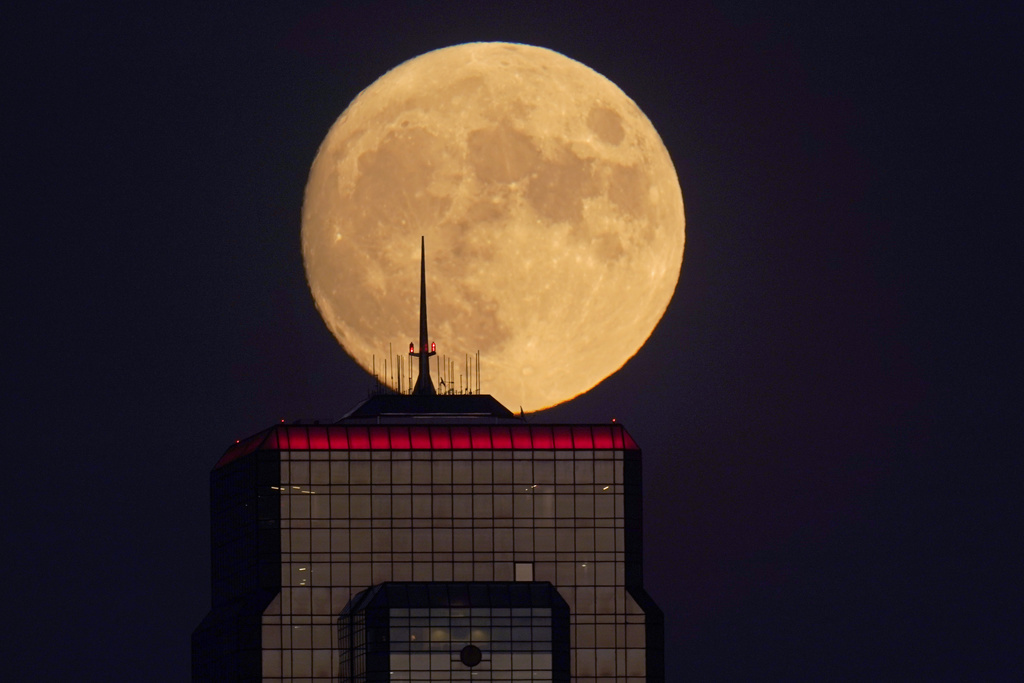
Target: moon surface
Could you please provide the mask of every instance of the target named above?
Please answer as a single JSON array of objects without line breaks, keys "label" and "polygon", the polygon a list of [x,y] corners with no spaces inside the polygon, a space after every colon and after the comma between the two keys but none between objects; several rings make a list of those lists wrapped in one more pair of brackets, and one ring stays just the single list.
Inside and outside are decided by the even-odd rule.
[{"label": "moon surface", "polygon": [[387,356],[389,344],[403,351],[418,337],[420,235],[425,236],[429,330],[439,356],[448,355],[460,374],[466,357],[480,353],[481,389],[514,410],[536,411],[583,394],[621,367],[646,341],[666,309],[678,282],[684,246],[683,200],[673,164],[656,130],[634,102],[609,80],[580,63],[548,49],[511,43],[471,43],[432,51],[397,66],[360,93],[328,131],[311,168],[303,204],[302,247],[310,290],[328,327],[349,354],[367,370]]}]

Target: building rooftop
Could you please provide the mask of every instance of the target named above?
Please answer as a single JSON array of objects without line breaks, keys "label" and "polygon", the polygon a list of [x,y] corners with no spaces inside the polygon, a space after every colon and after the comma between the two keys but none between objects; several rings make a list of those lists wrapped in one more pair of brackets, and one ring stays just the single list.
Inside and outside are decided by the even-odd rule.
[{"label": "building rooftop", "polygon": [[339,423],[378,423],[414,420],[419,421],[442,420],[449,422],[456,420],[495,422],[522,422],[522,418],[516,416],[492,396],[483,394],[460,394],[450,395],[428,394],[406,394],[386,393],[373,396],[358,405],[341,419]]}]

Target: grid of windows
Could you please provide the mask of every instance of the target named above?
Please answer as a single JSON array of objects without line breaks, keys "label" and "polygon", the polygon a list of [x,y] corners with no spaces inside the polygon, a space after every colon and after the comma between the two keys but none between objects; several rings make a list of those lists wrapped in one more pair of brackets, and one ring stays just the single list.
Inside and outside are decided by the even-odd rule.
[{"label": "grid of windows", "polygon": [[398,680],[466,681],[473,680],[522,680],[560,682],[569,680],[569,608],[549,583],[388,583],[360,592],[339,616],[340,679],[353,681]]},{"label": "grid of windows", "polygon": [[456,652],[470,644],[486,644],[489,652],[537,651],[550,653],[551,639],[551,608],[493,608],[394,608],[389,611],[390,623],[390,653],[435,651]]},{"label": "grid of windows", "polygon": [[640,572],[639,450],[619,425],[580,426],[516,425],[462,426],[431,424],[397,425],[278,426],[228,450],[217,467],[226,471],[254,458],[273,458],[276,477],[259,477],[259,502],[277,507],[277,520],[259,522],[261,535],[276,534],[280,588],[263,613],[257,637],[261,648],[263,680],[336,680],[339,670],[337,617],[356,593],[386,582],[510,582],[527,579],[554,584],[570,610],[570,666],[573,680],[630,683],[662,679],[657,660],[647,658],[660,639],[660,613],[642,590]]},{"label": "grid of windows", "polygon": [[[515,562],[533,562],[535,580],[552,582],[568,602],[572,616],[572,678],[645,677],[643,613],[625,591],[622,452],[611,450],[378,450],[370,451],[283,451],[281,459],[282,591],[280,613],[264,616],[265,677],[332,677],[332,622],[354,593],[371,585],[387,581],[513,581]],[[272,644],[280,641],[280,668]]]}]

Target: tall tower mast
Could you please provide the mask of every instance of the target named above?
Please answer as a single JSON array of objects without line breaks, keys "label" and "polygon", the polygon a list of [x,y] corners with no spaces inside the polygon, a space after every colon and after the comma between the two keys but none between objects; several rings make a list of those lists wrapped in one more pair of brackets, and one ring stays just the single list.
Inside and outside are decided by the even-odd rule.
[{"label": "tall tower mast", "polygon": [[421,266],[420,301],[420,320],[419,351],[417,352],[413,343],[410,343],[410,355],[419,358],[419,373],[412,395],[435,395],[436,391],[430,377],[429,368],[429,358],[437,353],[433,344],[428,348],[427,315],[425,274],[425,239],[421,235]]}]

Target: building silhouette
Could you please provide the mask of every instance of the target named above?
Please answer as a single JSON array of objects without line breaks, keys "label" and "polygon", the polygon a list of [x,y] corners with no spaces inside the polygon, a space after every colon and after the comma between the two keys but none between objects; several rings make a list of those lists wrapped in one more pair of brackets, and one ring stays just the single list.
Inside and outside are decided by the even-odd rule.
[{"label": "building silhouette", "polygon": [[662,614],[643,588],[641,450],[620,424],[535,424],[516,416],[489,395],[437,393],[429,375],[425,283],[421,265],[421,323],[417,381],[411,394],[382,392],[372,396],[335,424],[277,424],[229,447],[211,473],[212,608],[191,637],[194,681],[487,681],[528,680],[635,683],[664,680]]}]

